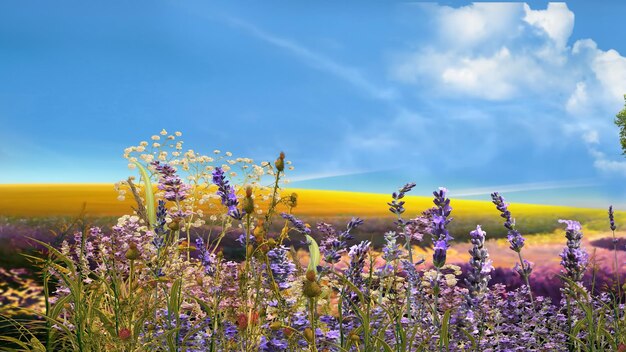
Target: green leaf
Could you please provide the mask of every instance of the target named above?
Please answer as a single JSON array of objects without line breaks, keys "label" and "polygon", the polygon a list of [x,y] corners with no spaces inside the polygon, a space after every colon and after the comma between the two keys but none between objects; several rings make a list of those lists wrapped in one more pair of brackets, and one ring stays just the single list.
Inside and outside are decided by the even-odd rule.
[{"label": "green leaf", "polygon": [[310,236],[309,235],[305,235],[309,244],[310,261],[308,266],[307,271],[312,271],[316,273],[317,275],[317,267],[320,263],[321,255],[319,247],[315,240]]},{"label": "green leaf", "polygon": [[449,351],[449,324],[451,316],[451,311],[447,310],[444,314],[442,321],[441,332],[440,331],[441,340],[445,349],[445,351]]},{"label": "green leaf", "polygon": [[148,172],[141,164],[136,161],[132,162],[137,166],[141,174],[144,185],[146,202],[146,212],[148,217],[149,223],[149,227],[153,228],[156,223],[156,214],[154,194],[153,189]]}]

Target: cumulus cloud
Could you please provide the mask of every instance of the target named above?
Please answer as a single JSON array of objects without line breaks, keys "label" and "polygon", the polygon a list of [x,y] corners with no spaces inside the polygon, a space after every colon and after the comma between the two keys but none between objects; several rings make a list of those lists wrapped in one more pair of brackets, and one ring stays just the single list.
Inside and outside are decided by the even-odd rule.
[{"label": "cumulus cloud", "polygon": [[[595,168],[604,172],[621,172],[625,167],[621,161],[613,161],[599,148],[610,149],[616,143],[612,116],[624,105],[623,97],[626,92],[626,58],[613,49],[603,50],[591,39],[577,40],[570,44],[575,22],[575,14],[563,3],[549,3],[545,9],[532,9],[528,4],[510,3],[476,3],[459,8],[443,6],[428,7],[429,12],[436,17],[433,40],[423,43],[419,49],[398,53],[390,69],[391,79],[419,90],[421,94],[447,98],[506,103],[520,102],[549,109],[565,132],[575,131],[593,158]],[[537,120],[528,124],[538,129],[545,128],[547,121]],[[424,92],[424,86],[431,88]],[[604,146],[602,140],[609,140]]]},{"label": "cumulus cloud", "polygon": [[548,3],[547,10],[532,10],[528,4],[524,4],[524,8],[525,14],[524,21],[546,33],[551,40],[560,48],[565,48],[568,40],[572,33],[574,26],[574,13],[570,11],[565,3]]}]

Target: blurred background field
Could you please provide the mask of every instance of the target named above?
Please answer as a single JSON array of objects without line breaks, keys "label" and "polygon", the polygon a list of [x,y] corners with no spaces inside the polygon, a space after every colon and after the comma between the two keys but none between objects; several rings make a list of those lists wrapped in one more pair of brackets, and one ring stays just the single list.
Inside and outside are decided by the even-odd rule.
[{"label": "blurred background field", "polygon": [[[0,185],[0,239],[3,253],[14,253],[25,248],[25,237],[46,238],[52,229],[56,232],[80,214],[90,224],[106,227],[115,223],[117,217],[132,212],[134,201],[131,196],[120,202],[112,184],[31,184],[27,185]],[[313,226],[318,222],[332,223],[340,227],[353,216],[362,217],[366,222],[356,236],[372,239],[375,245],[382,243],[383,232],[395,229],[393,224],[394,216],[388,210],[389,195],[351,192],[296,189],[284,189],[282,195],[288,195],[294,192],[298,194],[298,204],[293,213]],[[519,228],[524,235],[549,234],[560,228],[557,219],[574,219],[581,222],[587,230],[604,232],[608,230],[607,209],[582,208],[514,203],[509,206]],[[507,235],[498,212],[487,196],[484,201],[452,199],[453,219],[450,228],[457,241],[464,241],[477,224],[481,225],[490,238],[502,238]],[[432,196],[405,196],[406,218],[414,217],[432,206]],[[620,225],[626,218],[626,212],[616,210],[616,222]],[[209,231],[210,224],[195,230],[199,234]],[[277,221],[277,231],[282,225],[282,221]],[[206,206],[206,215],[212,211]]]},{"label": "blurred background field", "polygon": [[[58,244],[84,226],[101,226],[106,233],[119,216],[131,213],[134,202],[131,196],[120,202],[112,184],[44,184],[38,185],[0,185],[0,304],[38,304],[36,283],[38,279],[37,272],[22,254],[34,252],[37,248],[30,238]],[[527,237],[527,245],[524,249],[525,258],[536,264],[535,287],[544,294],[553,296],[558,285],[559,253],[565,245],[563,226],[558,223],[557,219],[575,219],[583,224],[585,232],[585,244],[596,260],[597,266],[603,269],[597,276],[611,274],[612,245],[606,209],[581,208],[513,203],[510,209],[517,222],[517,228]],[[348,192],[295,189],[285,189],[282,194],[288,195],[295,191],[298,195],[298,204],[293,213],[314,227],[318,222],[331,223],[341,230],[353,215],[363,218],[365,222],[355,233],[354,243],[364,239],[372,240],[375,248],[381,248],[385,231],[395,230],[393,214],[389,213],[387,204],[391,195]],[[503,220],[487,195],[483,201],[451,199],[453,219],[450,230],[455,239],[448,254],[449,262],[463,265],[469,258],[467,251],[470,247],[468,235],[479,223],[487,233],[487,247],[497,269],[493,281],[515,286],[520,282],[511,269],[517,260],[515,253],[509,250]],[[432,198],[428,196],[406,196],[406,218],[413,218],[432,206]],[[222,250],[227,258],[237,259],[242,255],[241,247],[235,240],[242,231],[235,227],[222,242]],[[208,223],[192,230],[192,236],[210,237],[222,230],[215,224]],[[301,261],[306,262],[308,257],[304,250],[303,238],[294,233],[288,243],[298,249]],[[429,238],[425,238],[422,247],[414,249],[428,260],[431,254]],[[620,241],[619,261],[626,262],[625,241]],[[626,212],[615,211],[618,226],[626,220]],[[272,230],[278,234],[284,223],[283,219],[277,218]],[[626,236],[618,228],[617,237]],[[211,213],[206,206],[206,214]]]}]

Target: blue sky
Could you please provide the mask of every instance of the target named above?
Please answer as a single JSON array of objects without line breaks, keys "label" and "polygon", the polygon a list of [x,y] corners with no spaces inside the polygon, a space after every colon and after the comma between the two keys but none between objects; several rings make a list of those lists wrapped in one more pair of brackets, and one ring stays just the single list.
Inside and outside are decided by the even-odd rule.
[{"label": "blue sky", "polygon": [[389,193],[409,180],[417,183],[416,194],[426,195],[439,186],[449,187],[452,196],[487,200],[489,191],[499,190],[511,201],[603,207],[611,203],[626,207],[626,159],[622,157],[613,116],[623,107],[626,87],[626,25],[622,19],[626,4],[616,1],[552,3],[538,2],[498,4],[445,1],[440,3],[396,2],[237,2],[177,1],[38,2],[1,2],[0,8],[0,183],[61,182],[115,182],[129,173],[121,151],[163,129],[183,131],[186,147],[208,153],[216,148],[259,160],[272,159],[283,149],[296,168],[291,175],[291,186]]}]

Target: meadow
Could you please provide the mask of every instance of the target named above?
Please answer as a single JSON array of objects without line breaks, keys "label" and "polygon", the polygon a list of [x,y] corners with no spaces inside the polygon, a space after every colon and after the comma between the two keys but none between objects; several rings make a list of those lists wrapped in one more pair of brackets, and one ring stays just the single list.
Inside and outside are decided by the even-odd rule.
[{"label": "meadow", "polygon": [[2,298],[0,339],[4,350],[31,351],[537,351],[589,351],[626,350],[626,323],[622,266],[626,258],[620,226],[626,214],[608,209],[591,209],[507,203],[497,190],[483,201],[451,200],[445,187],[435,188],[432,197],[411,196],[414,184],[408,183],[389,195],[284,188],[292,165],[281,152],[274,162],[258,162],[215,150],[210,156],[182,150],[179,133],[162,133],[123,151],[134,177],[112,185],[0,185],[0,240],[2,244]]}]

